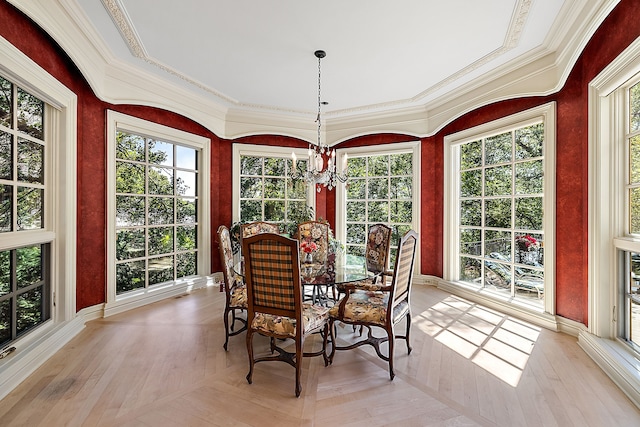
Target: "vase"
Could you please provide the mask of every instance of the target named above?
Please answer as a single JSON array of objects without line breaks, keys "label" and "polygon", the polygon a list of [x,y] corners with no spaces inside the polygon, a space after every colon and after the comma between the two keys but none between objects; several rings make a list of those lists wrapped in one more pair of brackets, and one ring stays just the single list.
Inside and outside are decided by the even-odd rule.
[{"label": "vase", "polygon": [[311,263],[313,262],[313,258],[312,253],[305,253],[304,259],[304,263]]}]

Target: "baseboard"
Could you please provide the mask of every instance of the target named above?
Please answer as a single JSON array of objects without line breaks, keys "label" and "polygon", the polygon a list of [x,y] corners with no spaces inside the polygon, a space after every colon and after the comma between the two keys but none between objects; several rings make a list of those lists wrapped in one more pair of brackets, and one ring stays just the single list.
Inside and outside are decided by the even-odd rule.
[{"label": "baseboard", "polygon": [[40,332],[39,337],[23,344],[19,341],[15,343],[16,350],[4,359],[0,367],[0,400],[8,394],[37,369],[47,360],[80,332],[84,328],[85,322],[83,316],[76,316],[75,318],[62,324],[56,324],[42,325],[48,330],[45,332]]},{"label": "baseboard", "polygon": [[578,344],[612,380],[639,409],[640,407],[640,360],[637,355],[633,354],[624,344],[616,340],[599,338],[585,331],[581,331],[578,336]]},{"label": "baseboard", "polygon": [[538,326],[557,332],[560,328],[557,316],[552,315],[524,304],[520,304],[516,302],[503,302],[487,295],[480,291],[473,289],[469,289],[455,285],[441,278],[433,276],[427,276],[425,280],[442,290],[485,306],[526,321]]},{"label": "baseboard", "polygon": [[180,286],[174,287],[167,291],[154,293],[151,298],[141,298],[118,305],[111,310],[107,309],[106,304],[100,304],[85,308],[76,313],[75,319],[61,323],[50,322],[42,326],[24,339],[16,342],[13,346],[17,349],[0,361],[0,400],[8,394],[59,350],[68,342],[82,331],[87,322],[125,311],[208,286],[215,286],[219,283],[216,280],[218,276],[214,274],[192,282],[185,283]]},{"label": "baseboard", "polygon": [[202,288],[216,284],[217,276],[215,274],[207,276],[199,277],[191,281],[187,281],[165,288],[160,288],[149,291],[144,291],[139,294],[133,294],[120,299],[114,302],[104,303],[103,317],[107,317],[169,298],[175,297]]}]

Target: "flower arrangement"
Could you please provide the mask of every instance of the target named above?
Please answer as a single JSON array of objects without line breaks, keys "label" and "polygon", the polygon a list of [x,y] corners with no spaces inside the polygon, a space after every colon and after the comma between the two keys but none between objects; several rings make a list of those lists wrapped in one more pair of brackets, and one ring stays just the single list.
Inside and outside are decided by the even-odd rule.
[{"label": "flower arrangement", "polygon": [[520,250],[528,251],[532,251],[536,250],[540,248],[540,244],[537,239],[530,235],[520,235],[522,236],[517,236],[515,240],[517,245]]},{"label": "flower arrangement", "polygon": [[303,240],[300,245],[300,249],[304,252],[308,254],[312,253],[318,249],[318,245],[315,242],[307,240]]}]

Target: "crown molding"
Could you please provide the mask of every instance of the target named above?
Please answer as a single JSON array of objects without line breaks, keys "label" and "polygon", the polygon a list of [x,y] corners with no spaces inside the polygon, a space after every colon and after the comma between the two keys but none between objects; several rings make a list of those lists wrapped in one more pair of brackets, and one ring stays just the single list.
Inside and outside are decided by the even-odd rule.
[{"label": "crown molding", "polygon": [[[548,95],[557,91],[564,85],[570,71],[585,45],[601,23],[620,0],[575,0],[563,9],[551,35],[542,47],[522,55],[502,67],[460,86],[454,91],[439,96],[430,92],[419,95],[421,103],[408,106],[402,102],[347,111],[334,111],[323,114],[324,127],[323,136],[330,145],[361,135],[382,132],[402,133],[420,137],[431,136],[453,120],[470,111],[497,101],[521,97]],[[201,124],[220,137],[229,139],[256,134],[276,134],[290,136],[313,142],[317,136],[311,113],[269,109],[263,106],[236,104],[230,98],[218,103],[206,95],[199,95],[145,70],[118,60],[101,40],[75,0],[7,0],[36,22],[56,40],[82,72],[95,93],[101,100],[115,104],[128,103],[158,107],[181,114]],[[531,0],[522,0],[520,11],[514,11],[512,34],[507,37],[503,48],[507,48],[517,37],[523,25],[522,17],[531,4]],[[136,55],[144,55],[144,46],[140,47]],[[560,22],[572,22],[571,26],[563,26]],[[116,0],[102,0],[116,4]]]}]

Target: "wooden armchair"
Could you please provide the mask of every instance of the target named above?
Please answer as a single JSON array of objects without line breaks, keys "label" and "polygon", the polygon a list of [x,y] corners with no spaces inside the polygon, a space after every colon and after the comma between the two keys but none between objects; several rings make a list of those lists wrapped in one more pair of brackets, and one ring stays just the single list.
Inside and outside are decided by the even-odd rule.
[{"label": "wooden armchair", "polygon": [[[247,297],[245,284],[243,278],[235,272],[234,265],[233,252],[229,229],[222,224],[217,231],[219,243],[219,249],[221,262],[223,269],[225,297],[224,319],[225,331],[225,342],[223,346],[227,351],[229,336],[234,336],[246,330],[247,328],[246,320],[236,316],[236,311],[245,311],[247,308]],[[236,321],[238,321],[243,324],[240,329],[234,330]],[[231,324],[229,324],[229,315],[231,315]]]},{"label": "wooden armchair", "polygon": [[[269,232],[245,238],[243,242],[243,251],[245,255],[245,271],[248,300],[248,328],[246,340],[250,366],[247,381],[251,384],[255,363],[263,361],[283,361],[295,367],[296,373],[295,393],[298,398],[302,390],[301,381],[302,356],[323,356],[326,367],[329,361],[327,352],[328,322],[328,308],[302,302],[302,286],[300,272],[298,241]],[[253,337],[255,333],[271,338],[271,355],[254,358]],[[322,350],[312,353],[303,353],[304,341],[311,333],[323,331]],[[292,339],[295,343],[295,353],[289,352],[275,345],[277,339]]]},{"label": "wooden armchair", "polygon": [[279,224],[269,222],[261,221],[252,221],[254,222],[245,223],[240,226],[240,241],[242,246],[242,240],[247,237],[262,233],[271,233],[280,234],[280,229]]},{"label": "wooden armchair", "polygon": [[[370,225],[365,248],[365,257],[367,270],[375,274],[375,276],[360,283],[366,287],[367,286],[385,280],[383,276],[391,276],[392,272],[388,270],[389,255],[392,233],[392,229],[386,225],[381,223]],[[338,284],[335,288],[338,298],[345,293],[344,288],[345,284]],[[359,285],[355,283],[356,287]]]},{"label": "wooden armchair", "polygon": [[[405,339],[409,355],[412,349],[409,341],[411,321],[410,296],[414,263],[418,237],[414,230],[409,230],[401,240],[398,249],[395,267],[390,286],[383,283],[370,285],[367,290],[351,285],[344,286],[346,294],[330,311],[330,321],[329,327],[333,343],[335,343],[335,335],[334,322],[338,321],[356,326],[367,326],[369,330],[366,338],[348,346],[339,346],[333,345],[330,360],[331,364],[336,350],[346,350],[355,348],[365,344],[372,345],[379,357],[389,363],[389,369],[390,379],[393,380],[395,375],[393,368],[394,350],[394,342],[396,338]],[[394,326],[403,320],[406,320],[405,336],[395,335]],[[386,337],[374,337],[372,331],[373,327],[382,328],[386,333]],[[388,355],[381,354],[379,345],[388,341]]]},{"label": "wooden armchair", "polygon": [[312,242],[316,244],[317,248],[313,253],[313,260],[320,263],[326,262],[329,249],[329,226],[327,223],[316,221],[307,221],[302,223],[298,224],[297,235],[301,245],[300,251],[301,257],[305,255],[302,248],[303,243]]}]

